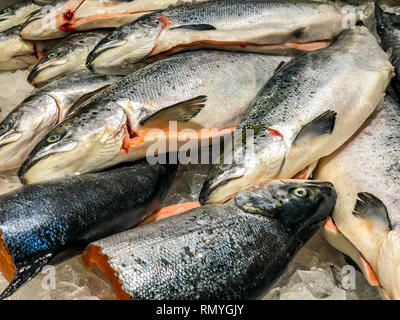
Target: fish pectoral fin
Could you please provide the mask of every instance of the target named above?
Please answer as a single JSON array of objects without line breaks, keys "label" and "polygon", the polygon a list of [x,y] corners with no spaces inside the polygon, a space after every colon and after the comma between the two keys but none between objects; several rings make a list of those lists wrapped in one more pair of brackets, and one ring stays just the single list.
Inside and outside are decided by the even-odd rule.
[{"label": "fish pectoral fin", "polygon": [[334,128],[337,114],[336,111],[328,110],[304,126],[300,131],[296,137],[293,143],[296,144],[304,138],[312,136],[321,136],[327,134],[331,134]]},{"label": "fish pectoral fin", "polygon": [[106,85],[92,92],[86,94],[80,97],[71,107],[67,113],[66,116],[70,114],[79,108],[82,104],[88,100],[96,94],[106,89],[109,85]]},{"label": "fish pectoral fin", "polygon": [[188,122],[198,114],[202,109],[206,105],[207,97],[203,95],[176,104],[163,109],[156,112],[146,117],[140,121],[140,125],[152,128],[161,128],[168,127],[170,121],[184,122]]},{"label": "fish pectoral fin", "polygon": [[171,28],[170,30],[181,29],[197,31],[206,31],[215,30],[217,29],[213,26],[209,24],[193,24],[189,25],[184,25],[176,27]]},{"label": "fish pectoral fin", "polygon": [[353,215],[362,219],[371,220],[371,224],[375,225],[377,219],[386,225],[388,229],[392,230],[392,226],[390,220],[387,209],[384,203],[379,199],[372,194],[367,192],[361,192],[357,194],[358,199],[357,200],[353,211]]},{"label": "fish pectoral fin", "polygon": [[375,286],[380,286],[379,280],[375,272],[371,266],[358,249],[340,232],[332,218],[333,217],[328,217],[323,226],[322,231],[323,236],[328,243],[335,248],[341,252],[355,263],[360,268],[370,285]]},{"label": "fish pectoral fin", "polygon": [[28,265],[21,267],[17,269],[14,279],[10,283],[6,289],[2,292],[0,296],[0,300],[4,299],[8,297],[14,293],[21,287],[26,283],[35,277],[43,268],[43,267],[49,263],[53,256],[53,254],[49,254],[36,260],[32,263]]}]

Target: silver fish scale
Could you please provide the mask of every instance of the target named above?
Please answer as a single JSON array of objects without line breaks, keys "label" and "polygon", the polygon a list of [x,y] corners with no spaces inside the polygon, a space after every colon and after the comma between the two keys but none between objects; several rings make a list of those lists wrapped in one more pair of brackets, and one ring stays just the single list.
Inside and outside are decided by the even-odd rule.
[{"label": "silver fish scale", "polygon": [[262,0],[216,0],[203,3],[198,3],[191,5],[185,5],[174,9],[166,10],[162,13],[166,15],[174,22],[179,23],[190,23],[223,22],[227,23],[235,21],[239,18],[244,19],[250,18],[253,19],[258,15],[278,16],[281,14],[287,14],[287,11],[291,9],[296,9],[297,13],[301,15],[308,10],[318,10],[318,6],[322,4],[305,3],[300,1],[282,1],[272,0],[268,1]]},{"label": "silver fish scale", "polygon": [[206,206],[188,211],[183,214],[101,240],[93,243],[101,248],[103,254],[107,255],[110,266],[114,269],[122,284],[124,290],[134,299],[227,299],[254,298],[254,293],[261,294],[283,270],[287,261],[291,259],[298,245],[295,240],[272,222],[269,218],[245,213],[233,205]]},{"label": "silver fish scale", "polygon": [[232,77],[232,87],[235,88],[237,81],[241,81],[240,74],[249,69],[255,71],[252,77],[254,82],[266,82],[268,78],[272,73],[281,58],[258,54],[233,53],[214,51],[207,51],[199,50],[194,53],[190,52],[177,55],[163,60],[138,71],[122,79],[114,84],[95,99],[105,101],[110,100],[110,92],[113,100],[121,100],[125,98],[135,101],[146,103],[150,102],[159,106],[169,106],[204,94],[208,96],[211,90],[212,83],[207,84],[203,79],[209,79],[211,74],[216,78]]}]

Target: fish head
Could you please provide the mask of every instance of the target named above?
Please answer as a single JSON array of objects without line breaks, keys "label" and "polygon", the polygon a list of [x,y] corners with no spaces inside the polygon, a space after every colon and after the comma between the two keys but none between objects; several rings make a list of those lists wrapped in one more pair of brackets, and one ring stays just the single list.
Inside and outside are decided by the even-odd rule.
[{"label": "fish head", "polygon": [[50,80],[52,80],[70,71],[75,69],[71,62],[73,62],[73,58],[66,52],[58,48],[55,48],[46,54],[32,69],[28,77],[28,82],[34,86],[38,87],[44,85]]},{"label": "fish head", "polygon": [[112,161],[121,151],[126,132],[126,128],[127,118],[125,112],[114,103],[110,102],[98,108],[92,108],[92,104],[86,104],[78,109],[46,135],[35,147],[21,167],[18,174],[22,183],[29,184],[77,175],[84,173],[97,171],[112,165]]},{"label": "fish head", "polygon": [[299,232],[306,236],[314,232],[332,211],[336,201],[336,193],[332,183],[321,181],[293,180],[272,180],[267,183],[254,186],[246,190],[238,192],[234,199],[236,205],[244,211],[250,213],[264,215],[275,220],[286,229],[290,230],[297,234]]},{"label": "fish head", "polygon": [[57,0],[55,1],[44,1],[41,9],[34,13],[27,19],[22,28],[21,33],[21,38],[28,40],[47,40],[51,39],[62,38],[69,34],[61,28],[63,18],[62,15],[64,4],[68,1],[64,0]]},{"label": "fish head", "polygon": [[131,68],[133,64],[139,63],[149,56],[155,47],[157,39],[165,26],[164,22],[160,21],[155,15],[149,14],[134,22],[125,25],[117,29],[100,41],[94,49],[88,56],[86,64],[87,68],[94,72],[101,74],[111,74],[122,75],[127,72],[124,70]]},{"label": "fish head", "polygon": [[59,112],[57,103],[53,97],[46,95],[34,95],[26,99],[3,120],[0,124],[0,171],[16,168],[23,162],[35,145],[40,139],[57,121]]},{"label": "fish head", "polygon": [[243,129],[239,129],[235,131],[232,143],[230,144],[231,148],[225,148],[223,155],[220,158],[219,163],[212,168],[209,173],[202,188],[199,199],[202,204],[209,203],[222,203],[228,200],[239,191],[256,184],[276,178],[284,161],[287,149],[284,139],[279,135],[271,134],[271,130],[262,126],[253,126]]}]

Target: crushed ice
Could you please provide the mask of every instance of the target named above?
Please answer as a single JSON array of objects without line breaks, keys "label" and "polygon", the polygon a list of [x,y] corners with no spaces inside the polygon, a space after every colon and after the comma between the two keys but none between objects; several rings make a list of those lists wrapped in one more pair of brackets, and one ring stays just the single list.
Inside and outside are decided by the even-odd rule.
[{"label": "crushed ice", "polygon": [[[370,286],[359,271],[355,271],[354,287],[344,286],[346,275],[342,268],[348,265],[341,254],[326,243],[318,232],[297,255],[292,263],[273,288],[263,299],[286,300],[294,299],[298,300],[321,299],[325,300],[364,299],[380,299],[377,289]],[[35,278],[24,286],[8,299],[40,300],[99,299],[115,299],[111,284],[96,268],[93,272],[85,270],[80,257],[76,257],[55,267],[47,267]],[[164,206],[189,201],[196,201],[209,168],[207,165],[188,165],[179,167],[176,179],[164,202]],[[28,71],[18,71],[14,73],[8,72],[0,73],[0,121],[34,89],[26,81]],[[20,187],[18,179],[14,173],[0,173],[0,195]],[[0,276],[0,291],[6,288],[8,282]]]}]

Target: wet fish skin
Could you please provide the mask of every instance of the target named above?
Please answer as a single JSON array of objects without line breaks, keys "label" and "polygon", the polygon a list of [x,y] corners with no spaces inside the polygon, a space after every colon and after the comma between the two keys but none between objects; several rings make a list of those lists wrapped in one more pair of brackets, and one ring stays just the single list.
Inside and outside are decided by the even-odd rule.
[{"label": "wet fish skin", "polygon": [[[127,23],[135,20],[145,14],[174,5],[178,2],[190,2],[193,0],[159,0],[155,1],[143,0],[103,0],[99,2],[98,0],[55,0],[48,6],[43,7],[42,10],[30,18],[26,23],[24,28],[21,32],[21,36],[25,39],[30,40],[44,40],[62,38],[73,32],[107,28],[115,28]],[[200,2],[205,0],[196,0]]]},{"label": "wet fish skin", "polygon": [[[182,50],[192,50],[198,48],[208,48],[238,51],[247,51],[274,54],[295,54],[302,50],[310,50],[329,45],[329,41],[337,36],[342,30],[343,15],[340,8],[318,3],[287,0],[283,1],[271,0],[215,0],[202,3],[185,4],[146,15],[131,23],[123,25],[101,41],[88,57],[87,64],[89,69],[101,74],[111,73],[118,68],[123,69],[124,65],[140,62],[148,58],[161,54],[170,54]],[[315,43],[315,46],[311,45],[302,49],[299,44]]]},{"label": "wet fish skin", "polygon": [[[175,55],[150,65],[116,82],[106,90],[90,99],[83,106],[50,132],[34,149],[19,171],[20,180],[27,184],[39,181],[100,170],[121,162],[137,160],[146,157],[148,150],[157,142],[151,134],[151,129],[140,123],[143,119],[169,107],[200,96],[207,96],[207,100],[201,111],[188,122],[181,125],[198,130],[205,128],[223,129],[238,125],[247,107],[272,74],[281,61],[287,61],[289,58],[255,54],[233,53],[217,51],[197,51]],[[125,148],[125,141],[133,135],[138,143]],[[166,128],[157,126],[158,129],[169,130],[168,123]],[[209,143],[208,135],[204,142]]]},{"label": "wet fish skin", "polygon": [[[334,222],[339,230],[351,243],[368,262],[378,277],[380,284],[388,298],[395,299],[400,299],[400,275],[398,271],[400,260],[400,235],[399,231],[400,215],[399,211],[400,201],[399,193],[400,189],[400,134],[398,128],[400,117],[400,105],[391,97],[386,95],[382,110],[374,114],[358,133],[341,148],[329,156],[322,159],[315,173],[315,177],[319,179],[328,179],[334,183],[338,194],[337,204],[332,214]],[[360,201],[366,193],[377,199],[376,204],[365,206],[370,208],[367,216],[359,207],[356,211],[356,202]],[[385,210],[378,204],[383,204]],[[332,244],[337,247],[337,241]]]},{"label": "wet fish skin", "polygon": [[[279,277],[301,247],[317,229],[335,205],[336,193],[331,183],[313,181],[285,180],[270,182],[238,194],[232,203],[216,205],[212,204],[196,208],[183,213],[94,242],[87,249],[83,259],[90,265],[94,263],[93,249],[100,249],[100,253],[108,259],[108,264],[115,273],[111,278],[118,278],[124,292],[133,299],[174,299],[199,299],[203,300],[226,299],[252,299],[262,297]],[[297,196],[298,192],[308,193],[303,197]],[[254,213],[250,208],[259,210]]]},{"label": "wet fish skin", "polygon": [[[4,31],[0,33],[0,71],[9,71],[27,68],[34,64],[38,61],[36,44],[32,42],[23,40],[19,35],[22,25],[18,25]],[[37,43],[37,46],[40,47],[42,43]]]},{"label": "wet fish skin", "polygon": [[0,296],[0,300],[7,297],[32,278],[47,264],[56,264],[80,253],[91,242],[131,228],[158,209],[172,182],[176,173],[177,165],[150,165],[145,160],[103,172],[84,175],[47,183],[28,186],[0,197],[0,221],[1,239],[12,258],[15,268],[15,276],[10,284]]},{"label": "wet fish skin", "polygon": [[85,63],[88,54],[104,36],[106,32],[99,31],[97,32],[93,32],[79,33],[71,35],[64,40],[54,48],[47,53],[32,69],[28,77],[28,82],[36,87],[40,87],[51,81],[64,75],[72,71],[84,69],[86,68]]},{"label": "wet fish skin", "polygon": [[230,162],[222,158],[219,165],[214,166],[207,178],[200,195],[200,202],[221,203],[238,191],[251,185],[272,179],[293,177],[296,173],[340,147],[346,140],[352,136],[382,100],[387,86],[392,76],[392,67],[387,56],[379,46],[372,34],[364,26],[344,31],[330,47],[305,54],[291,61],[277,71],[248,109],[245,118],[239,126],[240,130],[252,130],[254,135],[244,143],[234,148],[231,153],[236,156]]},{"label": "wet fish skin", "polygon": [[380,37],[382,46],[384,50],[390,53],[390,59],[392,63],[395,68],[395,76],[392,81],[391,85],[395,92],[398,98],[400,97],[400,25],[399,27],[400,20],[400,16],[393,13],[388,13],[383,11],[377,3],[375,5],[375,14],[377,21],[377,32]]},{"label": "wet fish skin", "polygon": [[29,17],[33,13],[40,9],[40,6],[33,1],[27,0],[23,0],[25,1],[20,1],[0,11],[0,32],[2,32],[13,27],[21,24],[25,22]]},{"label": "wet fish skin", "polygon": [[6,116],[4,120],[0,122],[0,171],[9,170],[20,166],[37,143],[58,123],[63,120],[79,100],[83,97],[110,84],[114,79],[104,76],[99,76],[83,70],[70,73],[66,77],[53,82],[42,88],[35,91]]}]

